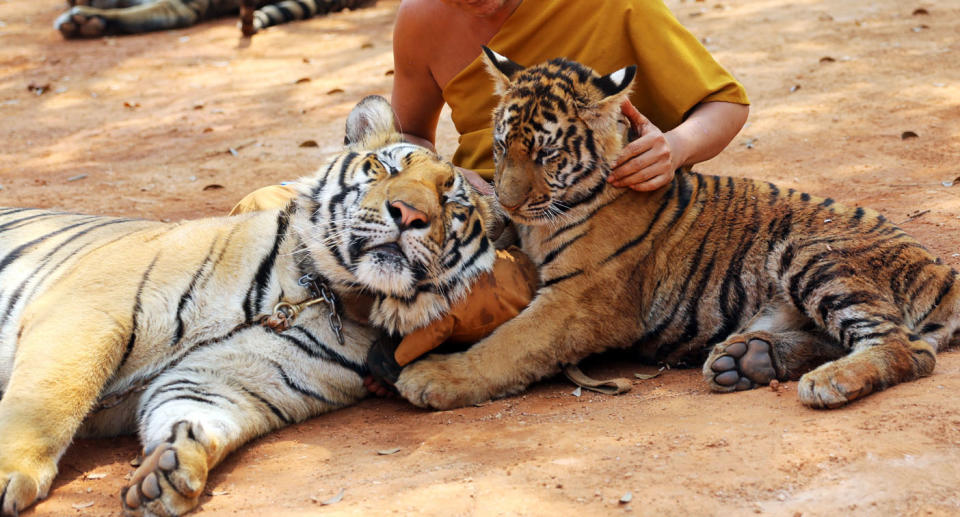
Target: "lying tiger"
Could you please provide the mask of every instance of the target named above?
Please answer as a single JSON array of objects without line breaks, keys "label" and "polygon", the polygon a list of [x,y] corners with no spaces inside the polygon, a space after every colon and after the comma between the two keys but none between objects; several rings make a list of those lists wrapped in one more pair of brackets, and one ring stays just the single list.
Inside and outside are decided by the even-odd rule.
[{"label": "lying tiger", "polygon": [[300,180],[299,194],[285,209],[175,223],[79,215],[19,208],[0,209],[0,515],[13,515],[46,495],[57,472],[57,462],[75,435],[102,436],[138,432],[146,455],[121,497],[128,515],[180,515],[196,506],[210,470],[241,444],[269,431],[355,402],[365,395],[366,352],[382,330],[404,334],[433,320],[463,296],[473,280],[493,267],[494,250],[484,231],[490,207],[447,162],[423,148],[405,143],[393,127],[393,111],[382,97],[368,97],[347,118],[347,148],[314,176]]},{"label": "lying tiger", "polygon": [[266,27],[309,18],[313,16],[372,4],[374,0],[67,0],[71,7],[54,21],[54,26],[66,38],[90,38],[118,34],[129,34],[188,27],[205,20],[237,13],[243,4],[257,7],[252,12],[249,28],[244,26],[244,34],[248,36]]},{"label": "lying tiger", "polygon": [[703,374],[712,391],[748,390],[775,380],[799,379],[799,401],[814,408],[835,408],[879,390],[932,373],[937,351],[951,344],[960,322],[960,288],[955,271],[944,265],[907,234],[872,210],[853,208],[763,182],[679,171],[670,185],[651,193],[616,188],[605,181],[623,144],[619,105],[625,100],[636,69],[631,66],[605,76],[562,58],[527,69],[485,48],[485,58],[502,99],[494,113],[495,190],[507,214],[518,226],[523,249],[538,266],[542,284],[532,305],[466,352],[443,357],[430,357],[404,369],[396,384],[402,395],[419,405],[445,409],[510,394],[587,356],[607,349],[630,347],[643,359],[670,364],[703,364]]}]

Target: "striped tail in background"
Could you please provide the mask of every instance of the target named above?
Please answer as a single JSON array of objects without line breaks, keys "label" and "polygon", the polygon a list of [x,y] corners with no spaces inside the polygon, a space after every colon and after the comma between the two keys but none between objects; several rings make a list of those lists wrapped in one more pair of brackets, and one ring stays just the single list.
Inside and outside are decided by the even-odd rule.
[{"label": "striped tail in background", "polygon": [[319,14],[324,14],[371,5],[377,0],[283,0],[256,8],[263,0],[242,0],[240,9],[241,29],[244,36],[249,37],[264,28],[297,20],[307,19]]}]

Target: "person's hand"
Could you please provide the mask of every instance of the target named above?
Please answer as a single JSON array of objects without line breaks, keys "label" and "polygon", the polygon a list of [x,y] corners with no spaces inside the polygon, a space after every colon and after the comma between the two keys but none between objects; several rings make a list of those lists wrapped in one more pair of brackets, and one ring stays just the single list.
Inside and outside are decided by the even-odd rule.
[{"label": "person's hand", "polygon": [[672,146],[671,139],[652,123],[627,100],[621,104],[621,110],[630,122],[633,130],[641,136],[627,144],[621,151],[607,181],[617,187],[626,187],[639,191],[649,191],[657,189],[669,183],[674,178],[674,172],[678,166],[676,153]]}]

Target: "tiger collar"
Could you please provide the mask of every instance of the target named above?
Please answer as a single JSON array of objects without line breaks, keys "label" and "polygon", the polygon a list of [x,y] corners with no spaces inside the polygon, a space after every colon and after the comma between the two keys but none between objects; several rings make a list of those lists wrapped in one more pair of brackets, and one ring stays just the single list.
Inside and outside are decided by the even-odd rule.
[{"label": "tiger collar", "polygon": [[297,282],[301,287],[306,288],[312,296],[310,299],[297,303],[282,300],[275,305],[271,316],[266,317],[261,324],[279,332],[286,331],[304,308],[320,303],[326,303],[329,312],[328,319],[330,327],[336,335],[339,345],[343,346],[345,342],[342,332],[343,325],[338,308],[338,300],[336,295],[322,275],[307,273],[300,277]]}]

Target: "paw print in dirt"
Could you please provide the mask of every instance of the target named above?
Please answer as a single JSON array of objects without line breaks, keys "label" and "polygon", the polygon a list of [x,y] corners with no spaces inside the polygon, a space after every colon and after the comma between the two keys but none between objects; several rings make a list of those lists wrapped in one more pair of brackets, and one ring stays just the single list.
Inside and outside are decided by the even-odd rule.
[{"label": "paw print in dirt", "polygon": [[158,516],[169,517],[181,515],[196,507],[206,482],[208,467],[206,450],[197,439],[193,426],[187,422],[179,422],[174,425],[170,440],[159,445],[151,452],[145,456],[140,466],[133,474],[129,485],[122,490],[121,499],[125,516]]}]

